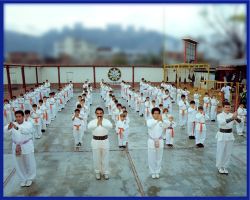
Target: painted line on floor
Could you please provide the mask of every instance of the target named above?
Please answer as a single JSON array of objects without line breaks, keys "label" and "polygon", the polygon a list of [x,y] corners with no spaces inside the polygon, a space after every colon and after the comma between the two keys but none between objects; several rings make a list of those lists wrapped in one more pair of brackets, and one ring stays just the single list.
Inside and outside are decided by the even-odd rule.
[{"label": "painted line on floor", "polygon": [[13,168],[9,175],[7,177],[4,181],[4,187],[8,184],[10,180],[13,176],[15,174],[16,170],[17,169]]}]

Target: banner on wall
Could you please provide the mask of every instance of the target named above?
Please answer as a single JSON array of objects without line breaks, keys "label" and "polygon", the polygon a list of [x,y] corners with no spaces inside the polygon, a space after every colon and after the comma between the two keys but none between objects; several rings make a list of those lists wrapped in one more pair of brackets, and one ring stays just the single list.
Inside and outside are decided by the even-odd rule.
[{"label": "banner on wall", "polygon": [[111,81],[110,83],[114,85],[119,84],[120,84],[120,83],[119,79],[120,81],[122,75],[121,72],[121,70],[120,69],[116,67],[113,67],[109,69],[108,74],[107,74],[110,81]]}]

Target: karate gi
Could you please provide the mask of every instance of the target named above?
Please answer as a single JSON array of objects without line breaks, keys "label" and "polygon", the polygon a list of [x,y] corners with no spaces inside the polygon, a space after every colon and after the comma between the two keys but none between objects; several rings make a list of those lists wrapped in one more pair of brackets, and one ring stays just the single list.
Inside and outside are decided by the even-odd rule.
[{"label": "karate gi", "polygon": [[[161,169],[161,165],[163,153],[163,148],[164,146],[162,137],[163,131],[163,122],[160,122],[154,119],[149,119],[148,121],[147,119],[148,135],[148,159],[149,169],[151,174],[159,174]],[[159,147],[157,147],[155,146],[155,142],[157,142],[159,143]]]},{"label": "karate gi", "polygon": [[206,126],[205,121],[209,119],[209,116],[205,114],[206,115],[204,115],[199,112],[196,114],[195,121],[196,124],[195,129],[195,138],[196,144],[204,144],[206,137]]},{"label": "karate gi", "polygon": [[[17,130],[13,128],[9,130],[8,131],[8,126],[7,124],[4,128],[4,132],[6,133],[10,133],[12,136],[12,152],[14,164],[19,178],[20,178],[21,182],[26,182],[26,181],[35,179],[36,175],[36,163],[34,153],[34,146],[32,138],[33,138],[32,134],[33,128],[31,123],[30,122],[26,122],[24,121],[21,125],[16,122],[13,123],[18,127],[18,130]],[[17,144],[21,146],[21,155],[17,156],[16,153],[16,148]]]},{"label": "karate gi", "polygon": [[[103,140],[97,140],[93,138],[91,142],[92,149],[93,153],[93,158],[95,173],[109,174],[109,140],[108,138]],[[102,126],[97,126],[97,124],[98,120],[96,119],[93,120],[88,123],[88,129],[93,130],[92,132],[93,136],[104,136],[108,135],[108,130],[112,128],[112,123],[108,120],[103,118],[102,122]]]}]

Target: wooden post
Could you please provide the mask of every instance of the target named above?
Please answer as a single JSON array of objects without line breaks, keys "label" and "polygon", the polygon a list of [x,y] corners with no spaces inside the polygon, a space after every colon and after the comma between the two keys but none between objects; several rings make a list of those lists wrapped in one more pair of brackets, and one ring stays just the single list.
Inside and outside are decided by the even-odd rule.
[{"label": "wooden post", "polygon": [[166,78],[165,65],[164,63],[163,68],[163,80],[165,83],[166,79],[165,81]]},{"label": "wooden post", "polygon": [[132,87],[134,87],[134,68],[135,68],[133,64],[132,69]]},{"label": "wooden post", "polygon": [[24,92],[25,94],[26,88],[25,75],[24,66],[21,66],[21,70],[22,76],[23,86]]},{"label": "wooden post", "polygon": [[193,62],[197,63],[197,44],[193,44],[195,45],[195,61]]},{"label": "wooden post", "polygon": [[184,42],[184,63],[186,63],[186,50],[187,44],[186,46],[187,42],[185,40]]},{"label": "wooden post", "polygon": [[6,69],[7,74],[8,86],[8,90],[10,98],[12,98],[12,92],[11,81],[9,69],[9,67],[7,64]]},{"label": "wooden post", "polygon": [[96,75],[95,66],[93,66],[93,74],[94,84],[94,88],[96,88]]},{"label": "wooden post", "polygon": [[38,79],[38,70],[36,66],[36,80],[37,86],[39,84]]},{"label": "wooden post", "polygon": [[62,87],[61,86],[60,77],[60,66],[56,67],[58,68],[58,88]]}]

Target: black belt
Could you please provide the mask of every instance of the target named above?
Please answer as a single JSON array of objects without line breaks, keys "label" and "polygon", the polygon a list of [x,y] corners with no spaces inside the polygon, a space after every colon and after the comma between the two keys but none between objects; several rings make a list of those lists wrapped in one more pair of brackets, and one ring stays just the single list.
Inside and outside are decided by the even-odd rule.
[{"label": "black belt", "polygon": [[104,135],[106,136],[93,136],[93,139],[98,140],[104,140],[108,138],[108,135]]},{"label": "black belt", "polygon": [[219,131],[223,133],[232,133],[232,129],[220,129]]}]

